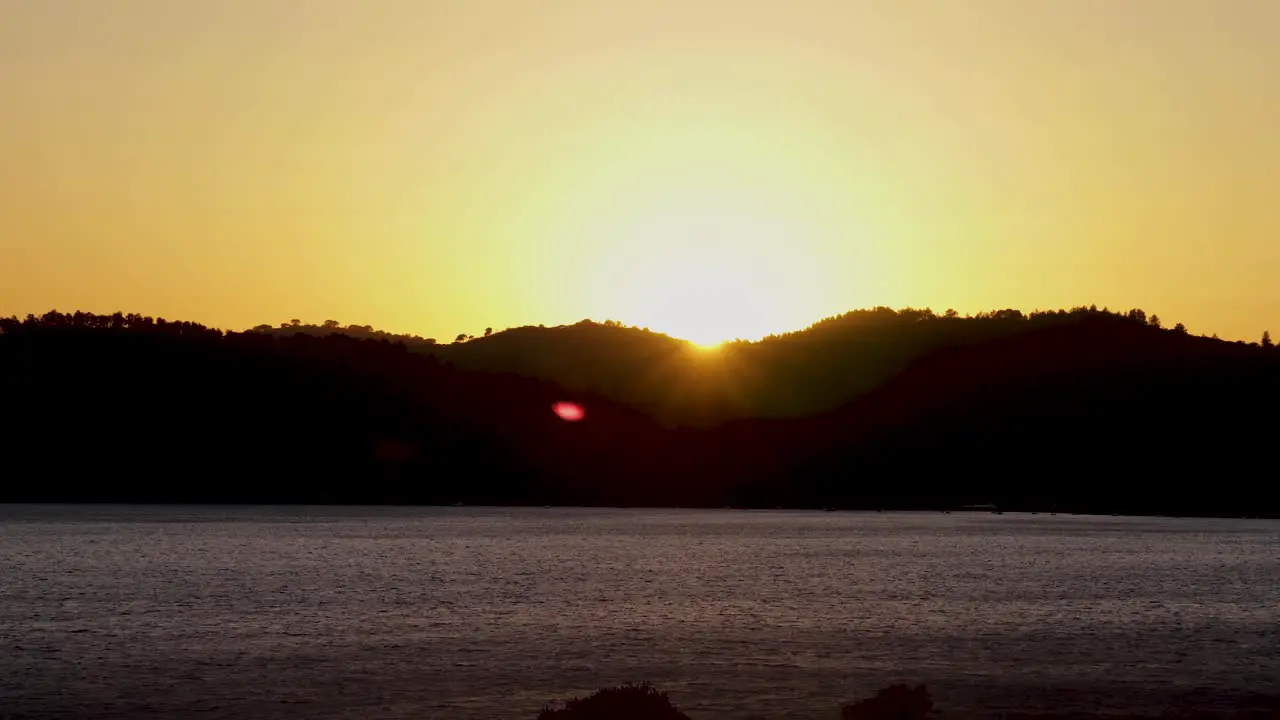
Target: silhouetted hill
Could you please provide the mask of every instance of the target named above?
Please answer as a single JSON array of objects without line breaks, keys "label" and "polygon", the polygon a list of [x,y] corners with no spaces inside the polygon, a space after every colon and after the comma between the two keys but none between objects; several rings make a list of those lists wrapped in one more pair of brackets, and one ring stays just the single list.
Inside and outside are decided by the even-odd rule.
[{"label": "silhouetted hill", "polygon": [[[1280,354],[1273,349],[1201,338],[1159,329],[1123,316],[1089,313],[1068,322],[1051,322],[973,343],[950,345],[918,358],[882,386],[835,411],[784,423],[737,422],[718,431],[724,447],[765,448],[756,459],[742,457],[734,474],[743,479],[762,466],[751,482],[762,496],[788,504],[857,507],[949,507],[977,501],[1009,508],[1095,512],[1246,515],[1277,512],[1274,503],[1261,503],[1257,483],[1273,461],[1267,456],[1280,425],[1271,409],[1280,401]],[[757,497],[749,493],[738,501],[748,505]]]},{"label": "silhouetted hill", "polygon": [[359,339],[384,339],[405,344],[410,350],[433,355],[462,369],[513,373],[551,381],[568,389],[599,394],[634,407],[666,424],[711,425],[731,418],[752,416],[754,410],[735,398],[734,380],[719,371],[719,361],[690,343],[661,334],[608,322],[583,321],[573,325],[550,327],[520,327],[476,337],[460,335],[451,344],[440,344],[433,338],[383,333],[368,326],[343,326],[333,320],[318,326],[295,321],[277,326],[260,325],[251,332],[283,337],[303,334],[321,337],[336,334]]},{"label": "silhouetted hill", "polygon": [[[562,502],[589,503],[614,501],[611,485],[597,481],[604,473],[617,482],[647,488],[656,474],[647,459],[664,438],[649,418],[599,398],[566,392],[550,384],[509,374],[464,372],[390,342],[347,338],[225,333],[189,323],[173,323],[136,316],[50,315],[0,324],[0,372],[8,379],[4,410],[10,421],[0,443],[7,465],[4,499],[154,500],[512,504]],[[553,402],[575,399],[591,408],[588,422],[564,423],[549,410]]]},{"label": "silhouetted hill", "polygon": [[[1125,315],[1080,309],[1027,317],[1011,311],[969,319],[877,310],[841,317],[802,332],[700,356],[679,341],[606,324],[521,329],[449,346],[451,353],[411,352],[404,343],[305,333],[231,333],[135,316],[50,315],[0,322],[0,370],[10,382],[5,401],[11,429],[0,437],[8,465],[2,499],[46,499],[758,506],[939,509],[970,503],[997,503],[1001,508],[1101,512],[1280,516],[1280,504],[1268,490],[1280,394],[1280,352],[1272,346],[1225,342],[1160,328],[1136,311]],[[712,427],[671,429],[602,394],[640,393],[652,386],[680,411],[705,420],[727,410],[713,392],[738,390],[735,420]],[[633,376],[644,380],[589,392],[522,375],[455,368],[464,351],[496,368],[515,364],[553,374]],[[853,398],[798,418],[740,417],[759,402],[818,404],[824,383]],[[586,407],[586,421],[566,423],[549,409],[564,399]],[[849,379],[836,372],[844,358],[850,363]]]},{"label": "silhouetted hill", "polygon": [[510,372],[550,380],[567,388],[597,393],[639,409],[667,425],[712,425],[730,418],[753,416],[753,410],[736,391],[740,379],[725,371],[722,359],[687,342],[652,332],[611,323],[582,322],[570,326],[517,328],[428,350],[438,357],[463,368],[496,372]]},{"label": "silhouetted hill", "polygon": [[514,373],[549,380],[573,390],[595,392],[641,410],[665,425],[709,426],[736,419],[802,417],[838,407],[877,388],[917,359],[947,348],[979,344],[1003,337],[1098,319],[1125,321],[1124,328],[1153,327],[1159,322],[1137,309],[1124,314],[1089,308],[1026,314],[1016,310],[1002,310],[971,317],[913,309],[896,310],[884,307],[851,312],[822,321],[802,331],[765,338],[758,342],[735,342],[707,351],[680,340],[636,328],[585,321],[570,326],[518,328],[444,345],[407,338],[410,348],[435,355],[461,368]]}]

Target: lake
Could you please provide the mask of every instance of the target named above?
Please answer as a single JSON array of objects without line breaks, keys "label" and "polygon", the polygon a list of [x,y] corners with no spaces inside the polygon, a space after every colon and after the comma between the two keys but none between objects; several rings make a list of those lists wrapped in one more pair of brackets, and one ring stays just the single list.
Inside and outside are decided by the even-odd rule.
[{"label": "lake", "polygon": [[628,681],[653,681],[695,720],[838,717],[838,707],[894,681],[925,682],[942,710],[992,714],[1011,709],[1159,711],[1167,707],[1231,706],[1249,693],[1280,694],[1280,522],[1268,521],[990,514],[574,509],[42,506],[0,506],[0,718],[534,718],[544,703]]}]

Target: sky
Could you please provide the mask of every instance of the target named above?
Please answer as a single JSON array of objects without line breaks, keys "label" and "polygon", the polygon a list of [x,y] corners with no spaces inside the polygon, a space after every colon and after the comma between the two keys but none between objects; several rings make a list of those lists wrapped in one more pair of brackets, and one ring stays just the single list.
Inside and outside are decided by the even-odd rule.
[{"label": "sky", "polygon": [[444,339],[514,326],[612,319],[703,342],[790,330],[848,309],[880,305],[974,312],[996,308],[1141,307],[1198,333],[1252,339],[1280,324],[1280,2],[1257,0],[390,0],[0,0],[0,316],[57,310],[130,311],[228,328],[329,319]]}]

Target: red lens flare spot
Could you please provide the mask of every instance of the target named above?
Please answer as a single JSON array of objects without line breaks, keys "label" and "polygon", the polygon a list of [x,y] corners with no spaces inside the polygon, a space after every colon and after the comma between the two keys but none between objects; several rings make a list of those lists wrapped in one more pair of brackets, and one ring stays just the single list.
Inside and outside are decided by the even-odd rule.
[{"label": "red lens flare spot", "polygon": [[577,422],[583,420],[586,414],[584,408],[579,404],[572,402],[562,402],[555,403],[552,407],[553,412],[561,419],[567,422]]}]

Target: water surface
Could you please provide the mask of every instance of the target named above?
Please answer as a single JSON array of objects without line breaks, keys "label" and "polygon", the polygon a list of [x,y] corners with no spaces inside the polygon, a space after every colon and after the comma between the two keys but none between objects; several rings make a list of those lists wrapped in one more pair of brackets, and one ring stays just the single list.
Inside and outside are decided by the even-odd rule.
[{"label": "water surface", "polygon": [[652,680],[695,719],[836,717],[839,705],[895,680],[927,682],[944,709],[994,713],[1013,708],[1160,710],[1170,706],[1230,705],[1247,692],[1280,693],[1280,523],[1263,521],[968,514],[902,514],[675,510],[85,507],[0,506],[0,717],[81,718],[533,718],[543,703],[626,681]]}]

